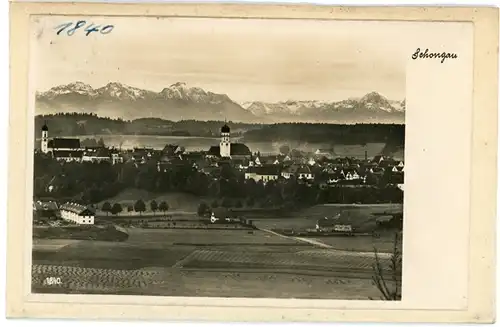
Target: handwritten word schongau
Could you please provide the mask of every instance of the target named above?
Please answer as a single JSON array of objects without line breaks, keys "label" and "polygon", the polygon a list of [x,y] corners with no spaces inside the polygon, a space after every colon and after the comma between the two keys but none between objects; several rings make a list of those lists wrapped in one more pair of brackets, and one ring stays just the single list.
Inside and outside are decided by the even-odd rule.
[{"label": "handwritten word schongau", "polygon": [[443,62],[447,59],[455,59],[459,56],[456,55],[458,54],[445,52],[439,53],[435,53],[429,52],[429,49],[425,49],[425,51],[420,51],[422,50],[418,47],[414,53],[413,52],[412,58],[413,60],[420,59],[441,59],[440,63],[445,63]]},{"label": "handwritten word schongau", "polygon": [[92,33],[108,34],[111,33],[114,28],[114,25],[96,25],[93,23],[88,23],[84,20],[80,20],[76,22],[69,22],[61,24],[55,27],[56,33],[57,35],[61,35],[64,31],[69,37],[75,34],[75,32],[80,31],[86,36],[88,36]]}]

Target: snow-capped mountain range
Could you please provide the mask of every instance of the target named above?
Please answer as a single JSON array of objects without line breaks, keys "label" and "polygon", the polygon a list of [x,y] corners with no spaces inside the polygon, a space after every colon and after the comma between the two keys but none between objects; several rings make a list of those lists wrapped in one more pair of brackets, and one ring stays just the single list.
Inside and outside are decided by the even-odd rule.
[{"label": "snow-capped mountain range", "polygon": [[116,82],[112,82],[102,87],[95,89],[89,85],[81,82],[76,82],[65,85],[56,86],[45,92],[36,92],[36,108],[37,114],[46,114],[62,112],[80,112],[95,113],[100,116],[117,117],[125,119],[132,119],[146,117],[154,117],[172,120],[184,120],[188,119],[205,120],[218,120],[227,119],[232,121],[269,123],[278,122],[331,122],[342,123],[365,122],[387,122],[404,123],[405,101],[392,101],[375,92],[371,92],[359,99],[350,99],[336,102],[318,101],[290,101],[270,103],[256,101],[239,104],[230,99],[227,95],[210,92],[198,87],[190,87],[183,83],[175,83],[158,92],[133,87]]}]

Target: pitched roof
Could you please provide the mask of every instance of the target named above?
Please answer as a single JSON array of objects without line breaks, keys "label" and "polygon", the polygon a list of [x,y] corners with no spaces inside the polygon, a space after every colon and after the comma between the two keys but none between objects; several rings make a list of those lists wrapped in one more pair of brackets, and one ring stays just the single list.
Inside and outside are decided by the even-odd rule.
[{"label": "pitched roof", "polygon": [[72,148],[70,149],[80,148],[80,140],[76,138],[54,138],[48,142],[48,147],[51,148],[55,149],[60,148]]},{"label": "pitched roof", "polygon": [[86,206],[80,204],[74,203],[69,203],[69,202],[60,206],[60,210],[64,210],[72,212],[79,214],[86,213],[94,214],[93,210],[90,209]]},{"label": "pitched roof", "polygon": [[251,151],[250,150],[245,144],[241,143],[232,143],[230,148],[231,154],[232,155],[251,155]]},{"label": "pitched roof", "polygon": [[81,151],[74,151],[60,150],[57,150],[53,151],[53,157],[58,158],[82,158],[83,154],[83,152]]},{"label": "pitched roof", "polygon": [[175,153],[179,148],[179,146],[178,145],[170,144],[166,144],[162,151],[163,153],[167,155],[171,155],[175,154]]},{"label": "pitched roof", "polygon": [[250,167],[247,172],[249,173],[253,173],[259,175],[267,175],[267,176],[271,175],[275,175],[279,176],[280,174],[280,168],[274,165],[266,165],[264,166],[254,167]]},{"label": "pitched roof", "polygon": [[[242,155],[246,155],[250,156],[251,152],[249,148],[244,144],[240,143],[231,143],[230,150],[230,154],[231,156]],[[207,153],[207,154],[216,156],[220,156],[220,146],[211,146]]]}]

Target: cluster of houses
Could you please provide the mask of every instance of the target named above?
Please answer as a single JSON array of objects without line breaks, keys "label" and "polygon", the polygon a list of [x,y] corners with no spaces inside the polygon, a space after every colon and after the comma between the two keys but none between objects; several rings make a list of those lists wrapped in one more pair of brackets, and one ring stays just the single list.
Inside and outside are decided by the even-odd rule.
[{"label": "cluster of houses", "polygon": [[305,154],[295,151],[288,154],[270,155],[262,155],[258,152],[253,154],[246,144],[240,143],[232,143],[230,137],[230,128],[225,124],[221,129],[221,137],[219,145],[210,147],[207,151],[191,152],[186,152],[183,147],[173,144],[167,144],[161,151],[150,148],[136,148],[124,151],[115,148],[97,147],[81,147],[79,139],[69,138],[48,138],[48,128],[46,123],[42,128],[41,149],[43,153],[50,154],[57,160],[67,162],[98,162],[107,161],[114,164],[128,162],[138,165],[155,162],[159,172],[165,172],[175,167],[190,165],[195,169],[215,179],[219,178],[221,170],[224,165],[229,165],[243,174],[245,179],[266,183],[274,180],[295,178],[298,180],[310,183],[317,182],[328,185],[344,184],[351,185],[360,185],[369,184],[386,174],[390,174],[394,183],[402,185],[404,178],[404,162],[393,158],[380,155],[368,160],[366,151],[364,159],[341,157],[335,158],[332,154],[333,150],[318,149],[315,153]]},{"label": "cluster of houses", "polygon": [[64,220],[77,224],[82,225],[94,225],[95,212],[86,206],[79,204],[71,202],[66,203],[59,206],[56,202],[52,201],[43,202],[41,201],[35,201],[33,204],[33,211],[36,217],[40,219],[61,218]]},{"label": "cluster of houses", "polygon": [[330,159],[322,158],[317,160],[313,159],[308,159],[306,163],[302,159],[294,160],[286,160],[286,158],[269,163],[263,164],[252,162],[249,167],[242,167],[245,171],[245,179],[252,179],[266,183],[271,180],[286,179],[294,177],[298,180],[311,183],[316,182],[324,184],[341,184],[362,185],[378,179],[386,174],[390,174],[393,180],[399,184],[403,184],[404,174],[404,162],[395,160],[391,157],[377,156],[371,160],[366,159],[364,160],[353,158],[340,158]]}]

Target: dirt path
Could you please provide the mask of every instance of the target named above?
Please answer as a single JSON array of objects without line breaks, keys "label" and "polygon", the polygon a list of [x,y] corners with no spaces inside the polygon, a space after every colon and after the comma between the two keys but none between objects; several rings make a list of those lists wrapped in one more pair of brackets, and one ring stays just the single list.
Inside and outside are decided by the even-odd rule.
[{"label": "dirt path", "polygon": [[[319,247],[327,249],[333,253],[340,255],[352,256],[363,257],[368,257],[373,258],[376,254],[373,252],[364,252],[352,251],[338,250],[331,246],[317,240],[299,237],[286,236],[270,230],[266,229],[259,229],[264,232],[265,232],[284,238],[301,242],[303,242]],[[390,253],[379,252],[378,254],[380,258],[387,259],[391,257]]]}]

